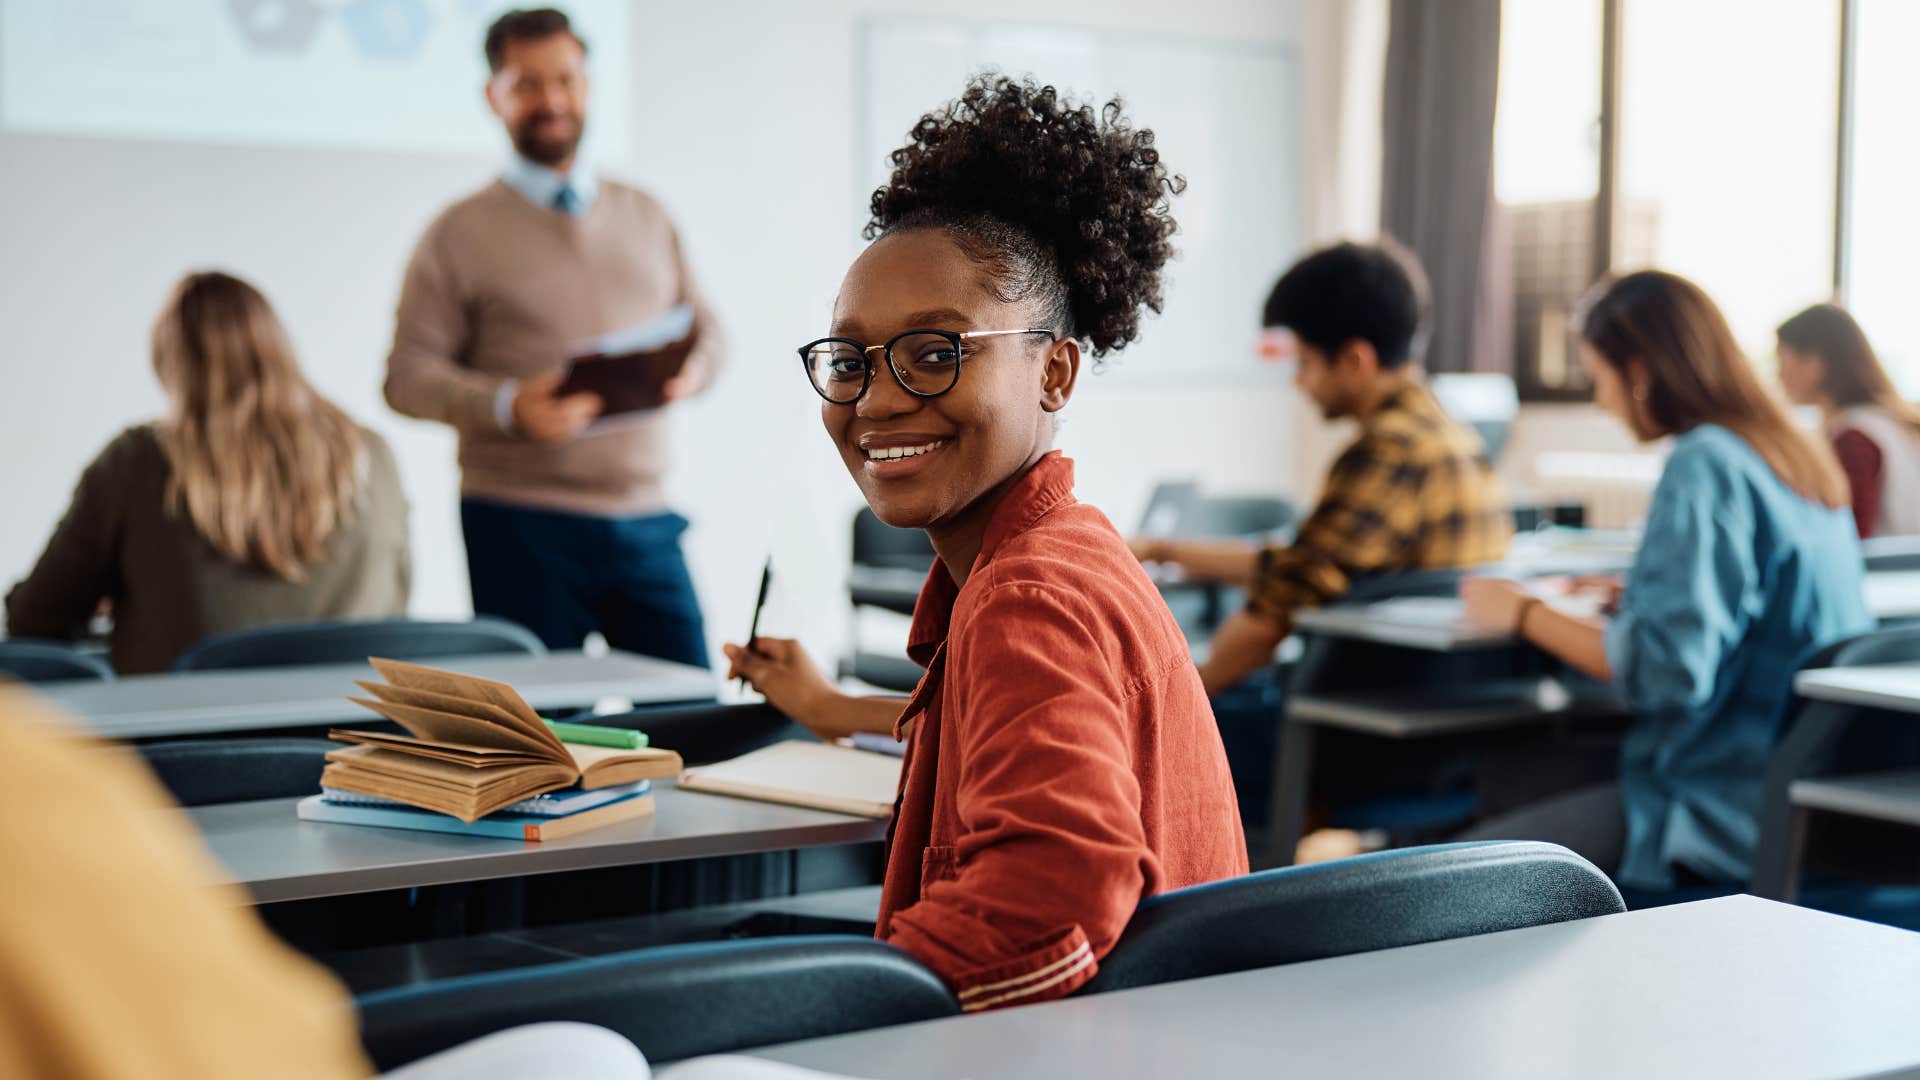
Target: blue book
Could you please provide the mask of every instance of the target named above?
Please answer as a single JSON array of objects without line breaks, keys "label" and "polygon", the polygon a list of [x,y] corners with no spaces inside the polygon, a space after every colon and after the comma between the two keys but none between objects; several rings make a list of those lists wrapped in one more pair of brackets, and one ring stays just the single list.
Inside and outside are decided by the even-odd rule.
[{"label": "blue book", "polygon": [[[650,791],[651,781],[642,780],[626,784],[589,790],[569,788],[543,794],[510,804],[495,813],[509,813],[550,818],[567,816],[637,794],[645,794]],[[321,794],[328,802],[338,804],[384,807],[413,807],[409,804],[392,799],[322,786]]]},{"label": "blue book", "polygon": [[554,817],[498,812],[469,823],[447,814],[404,806],[371,806],[329,802],[323,795],[311,795],[297,803],[297,815],[302,820],[513,839],[534,842],[556,839],[651,814],[655,806],[651,792],[636,794],[564,817]]}]

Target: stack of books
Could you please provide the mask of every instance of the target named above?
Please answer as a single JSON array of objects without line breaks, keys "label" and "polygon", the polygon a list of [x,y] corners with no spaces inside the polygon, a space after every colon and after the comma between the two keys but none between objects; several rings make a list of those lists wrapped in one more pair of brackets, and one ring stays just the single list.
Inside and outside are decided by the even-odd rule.
[{"label": "stack of books", "polygon": [[359,683],[372,697],[351,699],[401,726],[408,735],[358,730],[334,730],[330,738],[355,745],[328,753],[321,794],[302,800],[297,811],[302,819],[541,840],[557,838],[652,813],[651,781],[676,776],[683,766],[678,753],[644,746],[628,749],[567,743],[507,684],[413,664],[375,658],[370,661],[386,683]]}]

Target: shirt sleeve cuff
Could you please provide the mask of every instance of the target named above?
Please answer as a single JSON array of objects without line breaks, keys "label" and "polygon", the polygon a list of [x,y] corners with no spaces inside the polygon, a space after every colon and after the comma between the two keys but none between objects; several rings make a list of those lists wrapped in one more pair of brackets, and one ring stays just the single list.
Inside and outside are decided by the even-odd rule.
[{"label": "shirt sleeve cuff", "polygon": [[1049,1000],[1067,995],[1091,979],[1099,968],[1084,929],[1076,925],[1029,943],[1018,956],[958,973],[952,983],[964,1013]]},{"label": "shirt sleeve cuff", "polygon": [[495,390],[493,401],[493,414],[496,424],[503,433],[511,434],[515,433],[513,414],[513,403],[518,387],[518,381],[514,379],[505,379]]}]

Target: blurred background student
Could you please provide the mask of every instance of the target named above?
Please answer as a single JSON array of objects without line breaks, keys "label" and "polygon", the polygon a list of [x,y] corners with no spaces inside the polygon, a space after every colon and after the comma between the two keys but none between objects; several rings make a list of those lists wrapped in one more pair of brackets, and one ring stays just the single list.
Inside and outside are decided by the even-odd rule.
[{"label": "blurred background student", "polygon": [[121,674],[163,671],[185,648],[206,635],[254,626],[329,618],[376,618],[405,614],[410,580],[407,509],[394,462],[386,444],[316,392],[302,375],[287,335],[266,298],[250,284],[223,272],[191,273],[174,287],[152,329],[152,363],[169,405],[163,419],[129,428],[110,442],[84,471],[65,514],[31,572],[6,597],[6,627],[12,637],[79,639],[103,604],[112,611],[111,660]]},{"label": "blurred background student", "polygon": [[1849,482],[1859,537],[1920,534],[1920,409],[1902,399],[1859,325],[1845,309],[1831,303],[1808,307],[1780,325],[1777,332],[1780,382],[1795,404],[1819,407],[1829,439]]},{"label": "blurred background student", "polygon": [[1595,385],[1596,402],[1644,442],[1671,435],[1674,446],[1652,498],[1641,545],[1611,621],[1580,618],[1550,607],[1517,582],[1479,578],[1462,588],[1469,619],[1508,629],[1583,672],[1616,684],[1636,716],[1623,744],[1619,780],[1548,798],[1470,829],[1464,839],[1535,839],[1562,843],[1635,888],[1666,889],[1688,879],[1741,884],[1751,873],[1765,769],[1800,667],[1818,648],[1873,627],[1863,597],[1863,566],[1849,513],[1846,481],[1830,449],[1801,432],[1764,388],[1717,306],[1700,288],[1677,275],[1645,270],[1607,284],[1581,320],[1582,358]]}]

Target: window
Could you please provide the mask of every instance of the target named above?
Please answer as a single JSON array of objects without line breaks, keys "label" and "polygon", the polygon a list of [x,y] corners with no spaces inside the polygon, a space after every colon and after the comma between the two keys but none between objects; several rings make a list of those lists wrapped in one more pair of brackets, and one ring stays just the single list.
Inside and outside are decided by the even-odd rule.
[{"label": "window", "polygon": [[1900,388],[1909,397],[1920,396],[1920,321],[1913,317],[1914,264],[1920,256],[1920,202],[1913,194],[1915,177],[1920,175],[1920,77],[1911,49],[1920,38],[1920,5],[1908,0],[1854,0],[1851,152],[1847,170],[1849,203],[1845,217],[1843,283],[1846,300]]},{"label": "window", "polygon": [[1831,297],[1839,82],[1840,0],[1660,0],[1625,4],[1622,16],[1619,207],[1612,264],[1622,270],[1654,265],[1691,278],[1716,299],[1750,357],[1771,357],[1777,323],[1805,306]]},{"label": "window", "polygon": [[1920,245],[1920,202],[1908,193],[1920,166],[1920,67],[1908,54],[1920,34],[1920,4],[1910,0],[1504,0],[1495,159],[1498,237],[1512,286],[1515,379],[1525,400],[1575,400],[1590,394],[1575,358],[1571,303],[1603,270],[1659,266],[1697,280],[1723,307],[1742,346],[1762,362],[1772,354],[1774,327],[1805,305],[1842,294],[1906,392],[1920,397],[1920,322],[1906,317],[1906,285]]},{"label": "window", "polygon": [[1588,392],[1570,328],[1571,309],[1593,278],[1600,263],[1596,251],[1602,121],[1602,59],[1603,9],[1600,0],[1506,0],[1502,8],[1499,85],[1495,129],[1496,242],[1506,258],[1499,278],[1512,281],[1514,375],[1523,394],[1532,399],[1584,395]]}]

